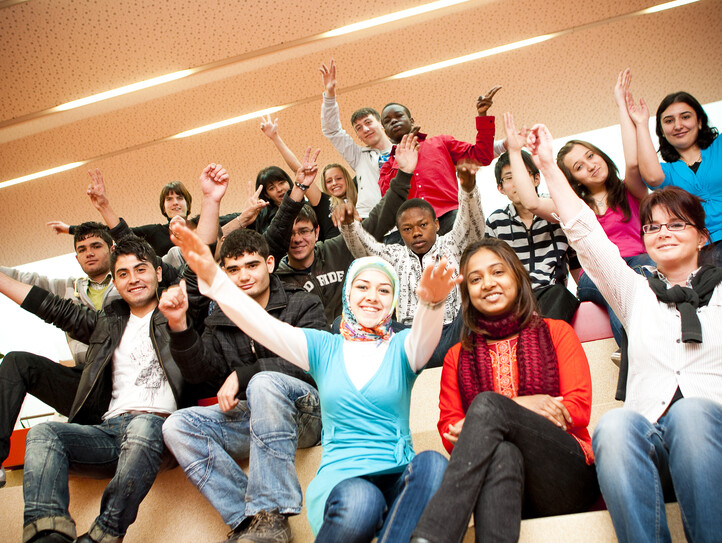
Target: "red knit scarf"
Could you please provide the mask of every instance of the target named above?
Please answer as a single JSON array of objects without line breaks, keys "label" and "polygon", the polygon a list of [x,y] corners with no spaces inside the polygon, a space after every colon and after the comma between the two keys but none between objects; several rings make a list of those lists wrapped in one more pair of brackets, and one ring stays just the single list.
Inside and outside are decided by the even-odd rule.
[{"label": "red knit scarf", "polygon": [[[553,397],[559,396],[559,373],[557,357],[547,324],[542,318],[535,314],[527,326],[520,329],[517,316],[509,315],[499,320],[489,320],[479,317],[477,321],[477,328],[487,331],[490,339],[502,339],[518,333],[517,360],[519,379],[518,396],[541,394],[547,394]],[[463,409],[465,413],[478,393],[485,391],[494,391],[494,386],[492,364],[486,337],[475,333],[472,339],[472,350],[460,349],[458,372],[458,383]]]}]

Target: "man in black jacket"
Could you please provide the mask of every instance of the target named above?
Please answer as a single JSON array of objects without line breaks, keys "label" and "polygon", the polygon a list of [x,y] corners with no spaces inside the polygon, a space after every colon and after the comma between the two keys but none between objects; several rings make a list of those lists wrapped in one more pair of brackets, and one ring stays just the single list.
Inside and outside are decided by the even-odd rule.
[{"label": "man in black jacket", "polygon": [[[187,315],[189,307],[194,315],[203,315],[209,300],[198,295],[195,276],[187,275],[188,282],[165,292],[159,306],[167,317],[171,334],[171,352],[188,382],[206,382],[221,379],[217,406],[187,408],[174,413],[163,425],[163,437],[188,477],[216,509],[232,530],[229,541],[292,541],[287,517],[301,512],[302,495],[294,464],[297,447],[309,447],[319,443],[321,427],[320,405],[314,381],[309,375],[250,338],[216,306],[205,319],[201,336],[190,324]],[[275,317],[296,327],[326,329],[323,306],[319,298],[296,286],[285,286],[273,275],[274,259],[263,236],[252,230],[240,229],[229,234],[222,245],[221,260],[225,272],[236,285]],[[248,476],[236,462],[242,458],[249,458]]]},{"label": "man in black jacket", "polygon": [[129,236],[117,244],[110,263],[116,288],[122,299],[113,302],[101,311],[95,311],[40,289],[3,277],[2,290],[22,307],[71,334],[76,339],[89,344],[84,367],[67,423],[47,422],[32,428],[27,437],[23,486],[25,503],[23,542],[48,543],[64,543],[76,540],[76,529],[68,510],[69,500],[67,478],[69,471],[112,477],[103,495],[100,513],[86,534],[75,541],[82,543],[115,543],[122,540],[128,527],[136,518],[138,507],[150,488],[161,465],[164,449],[161,426],[166,417],[182,404],[183,378],[171,355],[166,318],[157,309],[157,291],[162,269],[155,267],[156,255],[147,243],[134,236]]}]

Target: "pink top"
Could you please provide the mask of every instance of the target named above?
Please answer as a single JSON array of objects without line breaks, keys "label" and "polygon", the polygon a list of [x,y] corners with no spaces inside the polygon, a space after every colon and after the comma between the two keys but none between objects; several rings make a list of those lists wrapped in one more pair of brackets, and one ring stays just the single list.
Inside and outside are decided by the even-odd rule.
[{"label": "pink top", "polygon": [[629,257],[647,253],[642,241],[641,234],[641,224],[639,215],[640,201],[633,196],[627,189],[626,191],[627,198],[631,212],[631,216],[629,222],[623,222],[624,216],[621,210],[607,208],[606,212],[602,215],[597,215],[598,220],[607,236],[618,248],[622,257]]}]

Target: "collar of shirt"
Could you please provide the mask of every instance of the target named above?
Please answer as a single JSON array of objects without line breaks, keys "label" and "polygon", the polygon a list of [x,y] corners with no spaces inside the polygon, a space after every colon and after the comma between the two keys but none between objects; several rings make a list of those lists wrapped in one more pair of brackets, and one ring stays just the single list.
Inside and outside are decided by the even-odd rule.
[{"label": "collar of shirt", "polygon": [[[667,288],[670,288],[674,286],[666,277],[665,275],[653,266],[643,266],[648,270],[653,273],[657,272],[656,273],[661,280],[667,285]],[[692,281],[701,268],[698,267],[697,269],[690,273],[687,279],[686,284],[687,288],[692,288]]]}]

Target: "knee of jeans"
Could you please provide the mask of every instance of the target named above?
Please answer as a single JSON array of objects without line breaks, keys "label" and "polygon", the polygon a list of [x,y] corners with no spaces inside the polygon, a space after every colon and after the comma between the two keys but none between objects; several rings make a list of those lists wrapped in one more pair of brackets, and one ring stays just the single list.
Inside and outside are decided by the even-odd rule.
[{"label": "knee of jeans", "polygon": [[490,391],[485,391],[478,394],[474,399],[467,411],[466,418],[473,420],[490,416],[497,416],[498,412],[505,402],[509,400],[505,397],[497,393]]},{"label": "knee of jeans", "polygon": [[609,455],[622,458],[631,444],[645,438],[645,436],[652,427],[650,423],[640,414],[629,409],[617,408],[605,413],[595,427],[592,439],[592,443],[595,456],[601,457]]},{"label": "knee of jeans", "polygon": [[426,486],[435,491],[440,485],[449,461],[442,455],[435,451],[423,451],[414,458],[411,463],[411,469],[415,471],[423,474]]},{"label": "knee of jeans", "polygon": [[189,421],[181,411],[177,411],[165,420],[162,426],[162,434],[164,442],[170,447],[182,439],[182,435],[189,433],[195,433]]},{"label": "knee of jeans", "polygon": [[284,386],[283,382],[274,375],[275,372],[266,372],[256,373],[250,380],[247,386],[246,391],[247,400],[250,406],[254,401],[257,403],[261,401],[265,402],[270,401],[274,398],[285,397]]},{"label": "knee of jeans", "polygon": [[523,478],[524,469],[523,471],[524,461],[523,456],[519,448],[509,441],[503,441],[496,447],[491,460],[491,466],[504,467],[508,470],[512,470]]},{"label": "knee of jeans", "polygon": [[327,500],[324,520],[328,519],[348,526],[350,531],[361,531],[370,530],[372,534],[381,526],[386,505],[384,497],[380,489],[370,482],[361,478],[352,478],[338,483],[331,492]]}]

